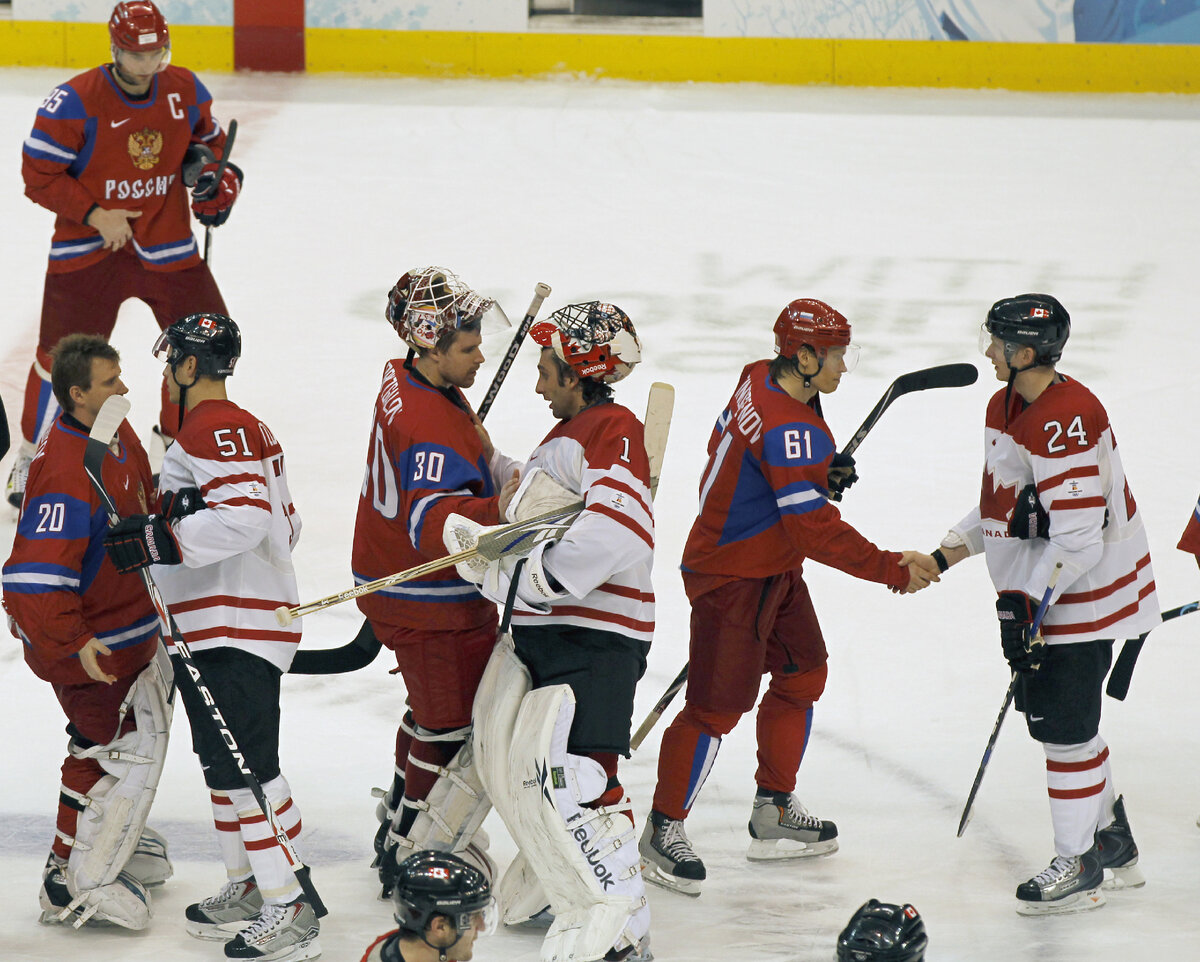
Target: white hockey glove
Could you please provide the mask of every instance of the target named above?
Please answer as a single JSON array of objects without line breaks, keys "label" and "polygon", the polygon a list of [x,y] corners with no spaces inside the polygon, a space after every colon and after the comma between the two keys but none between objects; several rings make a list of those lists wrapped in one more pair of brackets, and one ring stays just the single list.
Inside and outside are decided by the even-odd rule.
[{"label": "white hockey glove", "polygon": [[[495,530],[501,526],[486,526],[459,514],[451,513],[447,518],[443,528],[443,542],[448,552],[454,554],[473,549],[482,535]],[[461,578],[476,585],[482,584],[489,565],[488,561],[480,556],[454,565]]]},{"label": "white hockey glove", "polygon": [[580,502],[580,495],[557,481],[543,469],[535,467],[526,473],[506,509],[506,518],[513,523],[526,520]]},{"label": "white hockey glove", "polygon": [[516,567],[523,560],[517,581],[514,605],[515,610],[545,613],[550,610],[550,603],[569,594],[545,568],[543,561],[544,553],[554,542],[546,541],[537,545],[525,559],[514,556],[507,556],[488,564],[487,571],[480,588],[482,595],[502,605],[506,605]]}]

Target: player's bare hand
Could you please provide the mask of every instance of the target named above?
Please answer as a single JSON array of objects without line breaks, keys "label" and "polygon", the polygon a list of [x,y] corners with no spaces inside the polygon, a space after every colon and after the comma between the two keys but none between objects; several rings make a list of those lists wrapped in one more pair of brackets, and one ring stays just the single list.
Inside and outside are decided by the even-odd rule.
[{"label": "player's bare hand", "polygon": [[97,230],[102,237],[104,249],[114,251],[124,246],[132,238],[133,233],[130,221],[141,216],[142,211],[117,209],[110,210],[96,207],[87,218],[87,224]]},{"label": "player's bare hand", "polygon": [[110,685],[117,680],[116,676],[108,674],[98,665],[98,656],[104,656],[112,654],[110,648],[101,642],[93,636],[78,653],[80,662],[88,676],[94,680]]},{"label": "player's bare hand", "polygon": [[507,509],[519,486],[520,482],[520,472],[514,468],[511,478],[503,485],[499,498],[499,512],[501,519],[505,519]]},{"label": "player's bare hand", "polygon": [[899,562],[900,566],[908,569],[909,575],[909,582],[905,589],[905,593],[914,593],[934,582],[940,581],[940,574],[936,561],[929,555],[915,551],[903,551]]}]

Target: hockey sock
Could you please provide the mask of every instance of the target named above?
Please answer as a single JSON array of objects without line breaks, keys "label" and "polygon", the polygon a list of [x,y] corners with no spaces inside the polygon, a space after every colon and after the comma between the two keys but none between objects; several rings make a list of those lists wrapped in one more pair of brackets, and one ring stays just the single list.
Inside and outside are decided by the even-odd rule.
[{"label": "hockey sock", "polygon": [[411,710],[405,712],[397,731],[395,747],[395,764],[393,782],[388,797],[389,807],[398,808],[404,792],[405,778],[405,770],[411,745],[415,732],[415,724]]},{"label": "hockey sock", "polygon": [[241,881],[253,874],[241,835],[239,818],[229,793],[210,789],[210,797],[221,856],[229,879],[233,881]]},{"label": "hockey sock", "polygon": [[741,714],[734,712],[710,712],[687,705],[666,730],[661,743],[657,782],[652,809],[677,820],[685,818],[701,789],[716,758],[722,736],[732,730]]},{"label": "hockey sock", "polygon": [[52,848],[54,854],[64,859],[68,859],[75,839],[78,817],[86,805],[87,795],[105,773],[100,765],[94,758],[81,759],[69,755],[62,765],[62,777],[56,822],[56,833]]},{"label": "hockey sock", "polygon": [[420,810],[413,804],[427,798],[439,776],[438,769],[447,765],[462,746],[463,740],[444,741],[424,740],[419,736],[412,739],[409,749],[404,777],[404,807],[398,827],[400,835],[407,835]]},{"label": "hockey sock", "polygon": [[[248,789],[236,789],[229,792],[229,796],[237,809],[241,838],[258,886],[265,901],[282,904],[294,901],[301,896],[302,891],[290,866],[287,856],[276,840],[265,815]],[[288,838],[294,841],[302,830],[301,814],[291,795],[290,788],[284,776],[280,775],[262,785],[263,791],[274,810],[276,817]]]},{"label": "hockey sock", "polygon": [[789,793],[795,790],[797,773],[806,750],[812,722],[813,705],[824,690],[828,667],[824,665],[806,672],[790,674],[774,674],[759,707],[756,723],[758,750],[758,767],[755,778],[757,784],[775,791]]},{"label": "hockey sock", "polygon": [[50,372],[52,362],[48,353],[39,348],[34,362],[30,369],[28,376],[21,422],[21,430],[24,439],[34,445],[42,437],[58,414],[60,409],[52,391]]},{"label": "hockey sock", "polygon": [[1046,755],[1047,782],[1057,855],[1078,856],[1091,848],[1096,830],[1101,827],[1107,782],[1104,767],[1108,758],[1108,748],[1098,735],[1088,742],[1074,745],[1042,744]]}]

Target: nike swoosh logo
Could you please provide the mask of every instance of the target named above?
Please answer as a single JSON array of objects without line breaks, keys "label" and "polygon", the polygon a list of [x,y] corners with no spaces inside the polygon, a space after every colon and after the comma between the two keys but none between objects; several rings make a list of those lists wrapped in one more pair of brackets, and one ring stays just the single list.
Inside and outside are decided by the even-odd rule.
[{"label": "nike swoosh logo", "polygon": [[128,122],[130,118],[125,119],[120,121],[110,121],[111,128],[115,128],[119,127]]}]

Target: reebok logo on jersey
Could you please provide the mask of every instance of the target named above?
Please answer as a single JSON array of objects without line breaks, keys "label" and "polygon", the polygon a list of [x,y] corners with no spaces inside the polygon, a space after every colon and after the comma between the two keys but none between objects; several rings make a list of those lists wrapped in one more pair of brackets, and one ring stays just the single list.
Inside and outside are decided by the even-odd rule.
[{"label": "reebok logo on jersey", "polygon": [[131,118],[126,118],[120,121],[110,121],[111,128],[115,129],[123,125],[128,122]]}]

